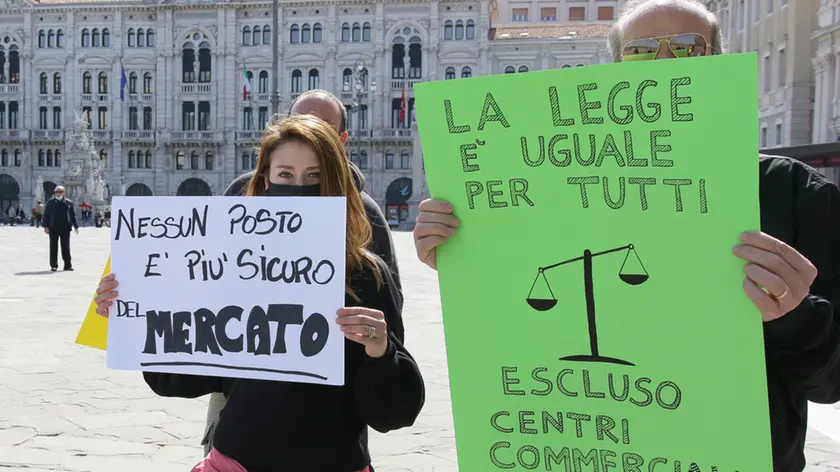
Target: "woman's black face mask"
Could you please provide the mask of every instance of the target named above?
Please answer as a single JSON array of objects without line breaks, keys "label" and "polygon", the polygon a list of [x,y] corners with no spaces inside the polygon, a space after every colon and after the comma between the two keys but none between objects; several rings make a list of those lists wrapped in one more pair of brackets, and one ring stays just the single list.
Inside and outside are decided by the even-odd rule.
[{"label": "woman's black face mask", "polygon": [[265,193],[266,196],[321,196],[321,191],[320,184],[308,185],[301,186],[281,184],[269,183]]}]

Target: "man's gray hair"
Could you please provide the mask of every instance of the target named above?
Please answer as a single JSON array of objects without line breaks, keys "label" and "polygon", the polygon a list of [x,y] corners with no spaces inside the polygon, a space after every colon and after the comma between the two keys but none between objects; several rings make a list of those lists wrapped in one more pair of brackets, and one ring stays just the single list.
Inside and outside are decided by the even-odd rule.
[{"label": "man's gray hair", "polygon": [[709,10],[704,4],[696,0],[629,0],[622,7],[608,35],[608,47],[612,55],[614,62],[622,62],[622,42],[623,32],[628,22],[639,14],[658,7],[668,6],[673,7],[696,14],[704,19],[709,25],[711,32],[711,49],[713,55],[723,54],[722,36],[719,22],[715,14]]}]

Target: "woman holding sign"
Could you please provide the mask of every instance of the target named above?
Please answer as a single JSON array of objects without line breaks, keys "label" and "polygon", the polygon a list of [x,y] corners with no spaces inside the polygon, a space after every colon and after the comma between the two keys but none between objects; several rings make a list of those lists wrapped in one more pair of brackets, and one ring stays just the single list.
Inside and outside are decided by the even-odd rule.
[{"label": "woman holding sign", "polygon": [[[424,383],[416,363],[403,344],[402,300],[385,263],[366,249],[371,237],[371,230],[339,137],[328,124],[315,117],[299,115],[270,126],[263,135],[255,174],[248,187],[247,196],[343,196],[347,198],[346,271],[345,308],[338,310],[336,320],[345,336],[345,384],[340,387],[301,383],[274,382],[162,373],[144,373],[145,381],[159,396],[193,398],[217,392],[224,393],[228,399],[213,437],[214,450],[193,470],[207,472],[246,472],[310,470],[337,472],[371,471],[367,427],[384,432],[412,425],[424,404]],[[116,297],[117,282],[112,274],[102,278],[96,297],[97,313],[106,316]]]}]

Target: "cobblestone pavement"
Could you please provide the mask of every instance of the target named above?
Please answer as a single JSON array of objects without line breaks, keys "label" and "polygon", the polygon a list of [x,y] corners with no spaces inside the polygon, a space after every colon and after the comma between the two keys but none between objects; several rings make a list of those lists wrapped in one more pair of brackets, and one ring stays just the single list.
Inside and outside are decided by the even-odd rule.
[{"label": "cobblestone pavement", "polygon": [[[148,472],[151,458],[155,472],[185,472],[198,460],[201,453],[198,443],[204,426],[206,400],[161,399],[154,396],[137,373],[106,370],[104,353],[73,343],[108,253],[108,231],[85,227],[72,241],[75,272],[49,272],[47,238],[41,231],[26,227],[0,227],[0,416],[0,470],[91,472]],[[436,274],[415,259],[410,233],[394,233],[407,298],[405,312],[408,343],[422,368],[427,385],[427,403],[414,428],[383,436],[374,434],[371,447],[377,469],[383,472],[456,472],[455,450]],[[814,428],[809,432],[809,472],[840,471],[840,410],[825,405],[812,411]]]}]

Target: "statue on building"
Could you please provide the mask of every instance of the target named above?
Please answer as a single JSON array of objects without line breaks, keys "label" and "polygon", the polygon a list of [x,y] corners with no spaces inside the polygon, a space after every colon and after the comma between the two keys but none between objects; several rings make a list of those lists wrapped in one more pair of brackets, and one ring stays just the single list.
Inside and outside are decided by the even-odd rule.
[{"label": "statue on building", "polygon": [[90,135],[89,124],[85,116],[80,116],[74,110],[74,128],[68,137],[62,165],[63,176],[62,183],[66,190],[68,196],[77,204],[86,203],[94,207],[105,204],[105,170],[99,156],[95,150],[94,143]]}]

